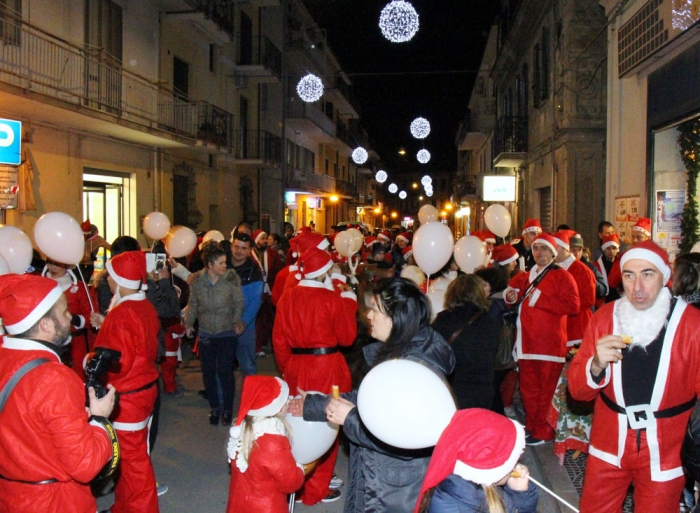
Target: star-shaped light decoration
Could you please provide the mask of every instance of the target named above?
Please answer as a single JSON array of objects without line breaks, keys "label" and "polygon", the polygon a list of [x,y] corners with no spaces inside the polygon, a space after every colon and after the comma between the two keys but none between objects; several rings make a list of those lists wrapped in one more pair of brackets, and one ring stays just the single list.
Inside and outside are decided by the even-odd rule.
[{"label": "star-shaped light decoration", "polygon": [[296,89],[299,96],[304,102],[314,102],[322,97],[324,90],[323,84],[320,78],[310,73],[301,78],[297,85]]},{"label": "star-shaped light decoration", "polygon": [[399,198],[403,200],[404,199],[406,199],[407,195],[408,194],[404,191],[400,191],[402,192],[399,192]]},{"label": "star-shaped light decoration", "polygon": [[422,149],[418,151],[417,155],[417,159],[420,163],[425,164],[430,161],[431,156],[429,152],[424,149]]},{"label": "star-shaped light decoration", "polygon": [[378,170],[375,176],[375,180],[379,183],[383,183],[387,180],[388,176],[388,174],[383,170]]},{"label": "star-shaped light decoration", "polygon": [[398,190],[398,186],[395,184],[393,183],[388,186],[388,191],[393,194],[397,192]]},{"label": "star-shaped light decoration", "polygon": [[428,175],[424,175],[421,180],[421,184],[425,186],[426,187],[432,184],[432,178]]},{"label": "star-shaped light decoration", "polygon": [[408,2],[401,0],[393,0],[382,9],[379,22],[379,26],[385,38],[396,43],[410,41],[419,29],[419,18],[417,13],[413,6]]},{"label": "star-shaped light decoration", "polygon": [[353,152],[352,154],[352,158],[355,163],[360,165],[366,162],[368,158],[368,154],[366,150],[365,149],[361,147],[357,147]]},{"label": "star-shaped light decoration", "polygon": [[422,139],[426,138],[429,134],[431,129],[429,121],[422,117],[418,117],[411,122],[410,129],[411,133],[415,139]]}]

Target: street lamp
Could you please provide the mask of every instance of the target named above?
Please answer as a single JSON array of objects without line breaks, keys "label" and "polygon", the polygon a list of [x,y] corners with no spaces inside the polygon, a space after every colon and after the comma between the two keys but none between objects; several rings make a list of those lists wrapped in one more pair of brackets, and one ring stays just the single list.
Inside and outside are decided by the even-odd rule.
[{"label": "street lamp", "polygon": [[339,198],[337,195],[334,195],[330,196],[330,201],[335,203],[336,202],[340,199]]},{"label": "street lamp", "polygon": [[396,219],[398,216],[397,212],[392,212],[391,214],[391,218],[394,219]]}]

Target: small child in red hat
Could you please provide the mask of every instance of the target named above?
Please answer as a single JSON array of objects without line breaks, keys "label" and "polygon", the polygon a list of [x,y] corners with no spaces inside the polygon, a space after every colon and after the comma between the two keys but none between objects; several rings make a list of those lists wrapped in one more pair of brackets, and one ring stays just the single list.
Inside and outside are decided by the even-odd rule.
[{"label": "small child in red hat", "polygon": [[231,475],[227,513],[241,512],[254,513],[284,513],[288,512],[287,495],[296,491],[303,485],[305,469],[294,460],[291,449],[290,435],[291,430],[282,417],[286,416],[289,393],[289,388],[286,382],[279,378],[259,375],[252,375],[245,378],[238,417],[230,430],[230,437],[228,445],[228,454],[231,467]]},{"label": "small child in red hat", "polygon": [[537,507],[538,491],[530,481],[528,468],[517,462],[525,448],[525,429],[513,420],[485,409],[473,408],[457,411],[436,444],[414,513],[434,513],[446,511],[504,513],[535,513]]}]

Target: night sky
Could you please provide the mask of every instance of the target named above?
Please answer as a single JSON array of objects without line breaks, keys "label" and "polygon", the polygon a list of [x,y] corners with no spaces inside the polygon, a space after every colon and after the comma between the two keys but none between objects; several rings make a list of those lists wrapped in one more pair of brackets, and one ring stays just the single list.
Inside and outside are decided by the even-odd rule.
[{"label": "night sky", "polygon": [[[379,153],[387,170],[391,173],[418,167],[427,171],[451,171],[456,169],[457,151],[454,142],[460,120],[465,116],[472,87],[481,59],[489,28],[495,18],[498,2],[494,0],[410,0],[419,15],[420,29],[410,42],[393,43],[384,38],[378,25],[381,10],[391,0],[304,0],[307,7],[320,27],[325,28],[331,49],[352,82],[361,107],[361,122],[369,134],[372,148]],[[431,134],[421,141],[412,138],[409,129],[411,121],[420,115],[431,122]],[[424,146],[432,155],[431,161],[425,166],[416,163],[415,153]],[[398,151],[401,146],[408,152],[402,164]]]}]

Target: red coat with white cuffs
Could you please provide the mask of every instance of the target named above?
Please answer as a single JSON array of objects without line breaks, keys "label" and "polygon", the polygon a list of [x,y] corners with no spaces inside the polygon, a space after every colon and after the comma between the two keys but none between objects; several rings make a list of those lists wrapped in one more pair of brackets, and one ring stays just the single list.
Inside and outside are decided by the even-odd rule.
[{"label": "red coat with white cuffs", "polygon": [[[604,393],[619,406],[625,407],[621,381],[621,368],[619,364],[611,364],[604,372],[604,379],[598,385],[593,381],[590,371],[592,361],[595,354],[597,340],[609,334],[620,334],[614,315],[619,300],[605,305],[595,313],[584,336],[581,348],[569,367],[568,374],[569,391],[575,399],[586,401],[596,399],[588,453],[619,468],[625,446],[624,442],[627,432],[627,416],[615,412],[602,402],[599,394]],[[679,298],[668,324],[650,406],[653,411],[659,411],[685,403],[700,393],[700,332],[697,328],[700,324],[700,310],[689,306]],[[647,429],[647,441],[649,446],[651,479],[658,482],[668,481],[683,475],[680,457],[680,450],[691,409],[672,418],[654,419]]]},{"label": "red coat with white cuffs", "polygon": [[[554,265],[519,307],[515,348],[517,359],[550,361],[564,363],[567,350],[567,316],[579,314],[580,303],[577,285],[571,274],[558,266]],[[509,289],[517,290],[518,300],[523,296],[530,283],[537,277],[533,267],[532,271],[519,273],[510,280],[505,296]]]},{"label": "red coat with white cuffs", "polygon": [[596,295],[596,283],[595,274],[584,264],[571,256],[559,264],[559,265],[570,273],[576,282],[579,294],[579,312],[575,315],[568,316],[567,321],[567,346],[571,347],[581,342],[586,328],[592,316],[592,312],[591,308],[595,305]]}]

